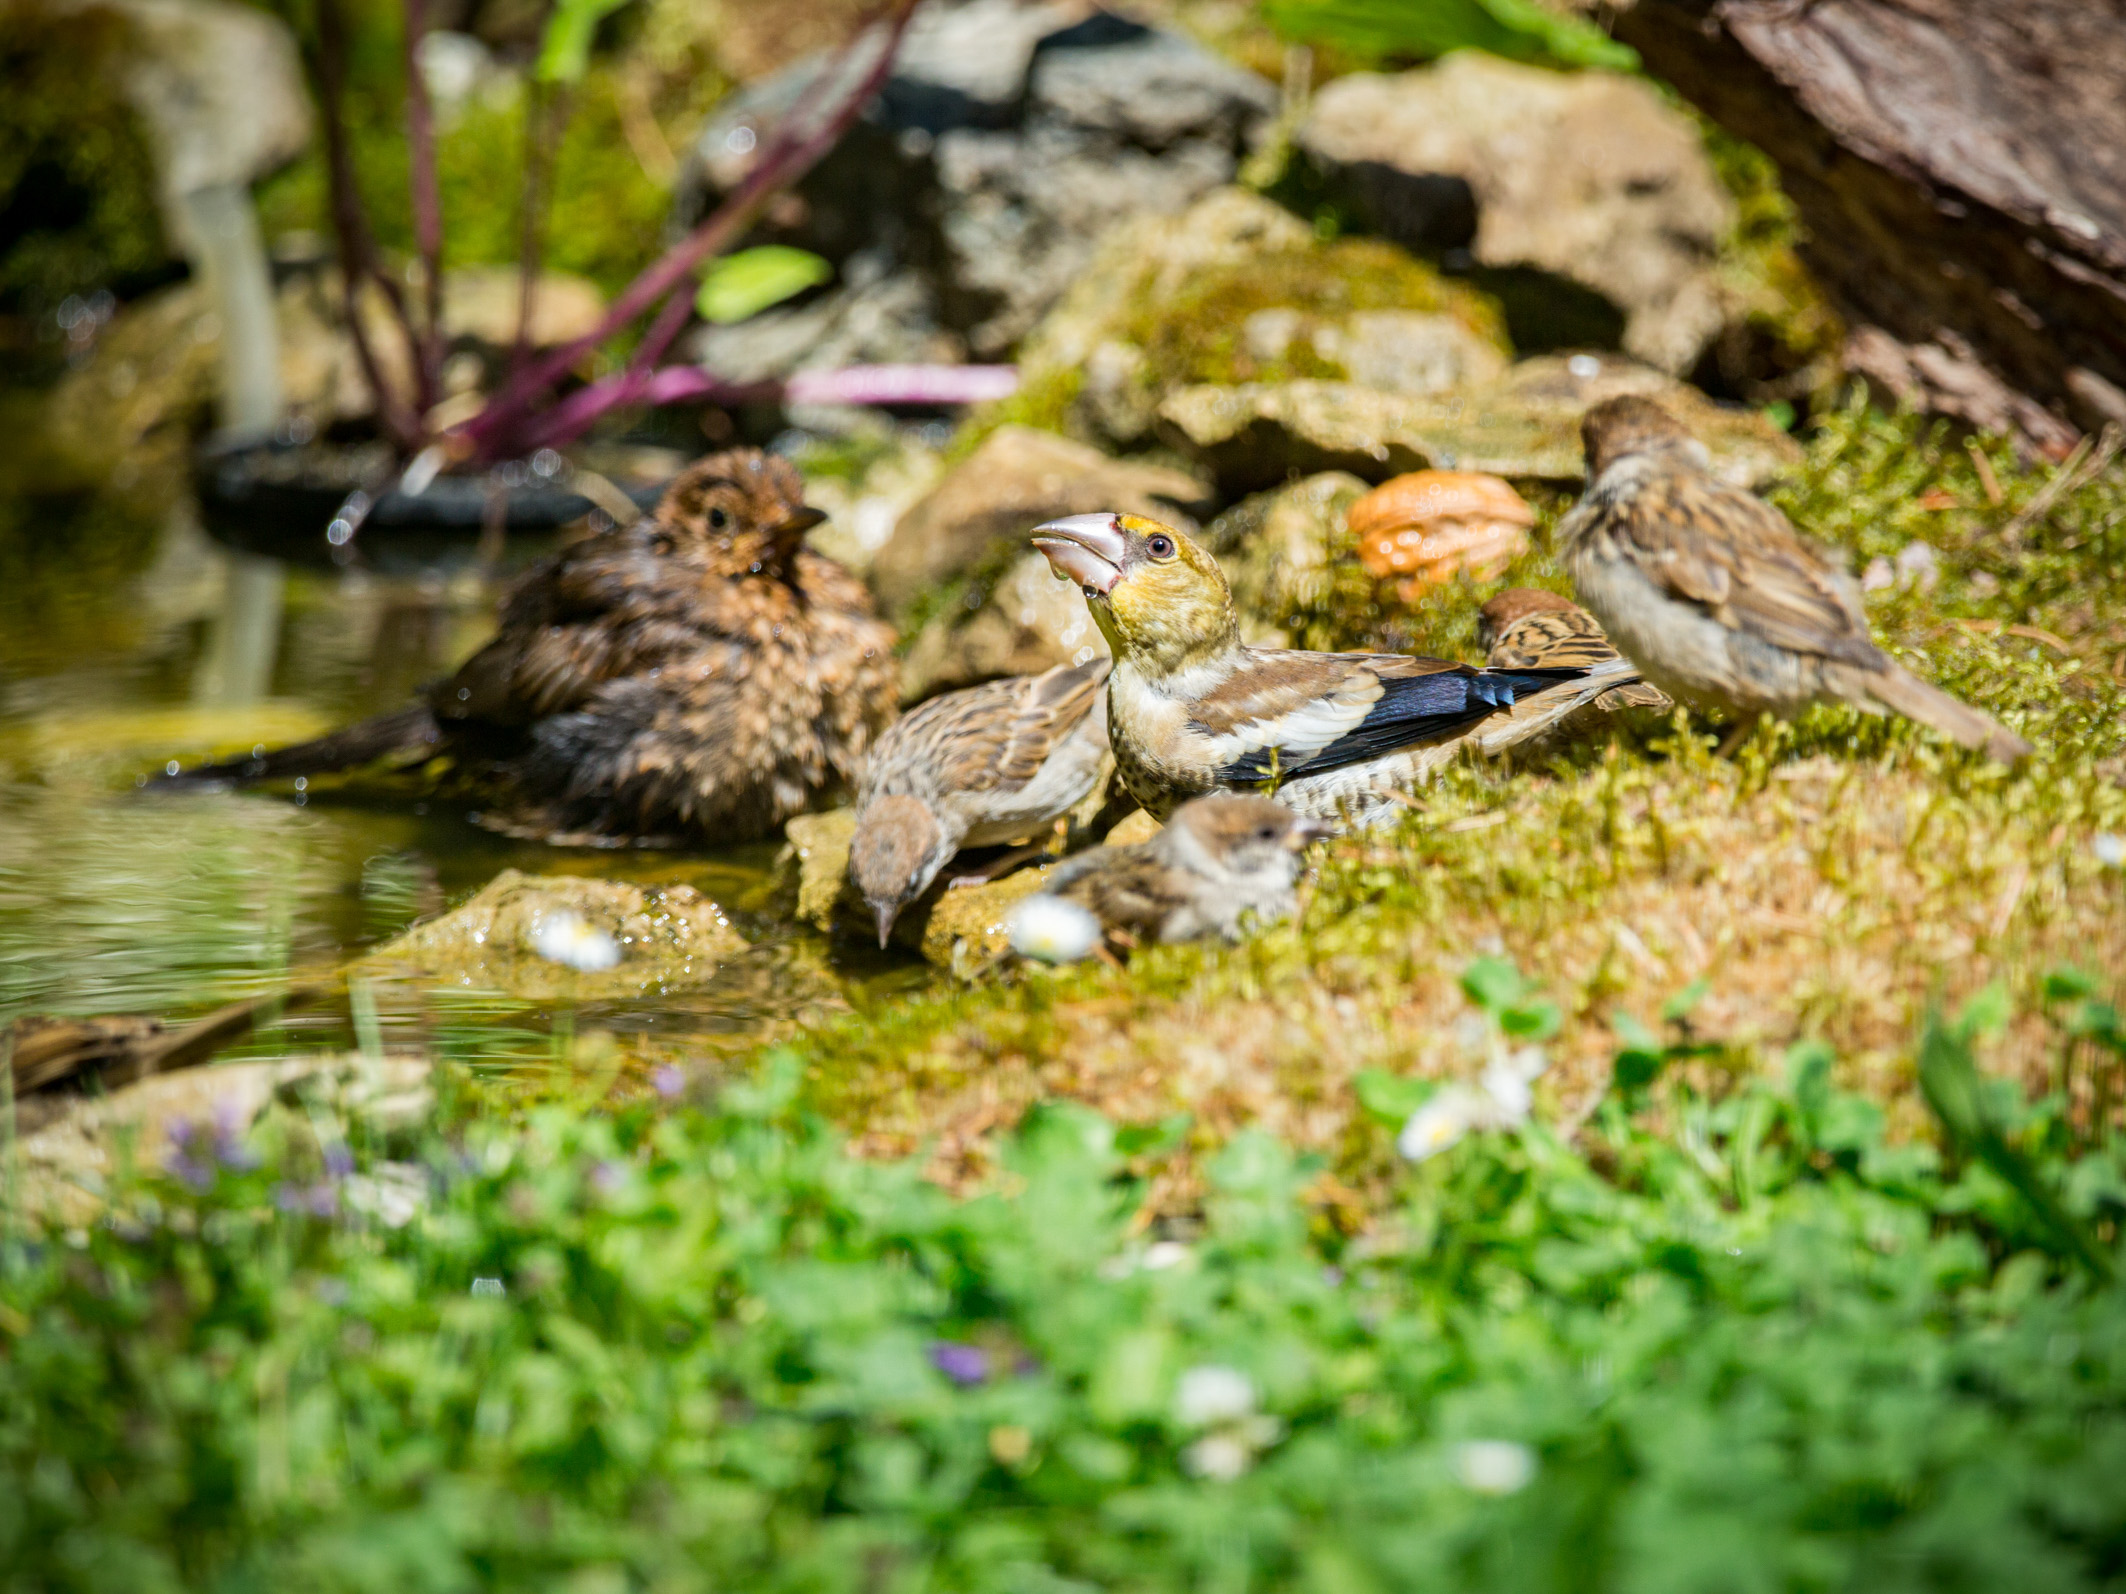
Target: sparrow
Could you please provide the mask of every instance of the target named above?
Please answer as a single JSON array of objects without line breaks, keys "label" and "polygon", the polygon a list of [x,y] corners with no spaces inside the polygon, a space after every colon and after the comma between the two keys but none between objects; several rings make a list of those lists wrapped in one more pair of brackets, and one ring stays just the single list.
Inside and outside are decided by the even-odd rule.
[{"label": "sparrow", "polygon": [[1710,474],[1707,450],[1657,404],[1640,397],[1620,397],[1593,407],[1582,420],[1588,487],[1559,527],[1559,546],[1580,598],[1619,648],[1651,682],[1687,704],[1743,716],[1724,749],[1730,751],[1760,714],[1790,715],[1817,701],[1842,701],[1872,714],[1893,710],[2006,763],[2030,753],[2030,744],[1989,717],[1893,664],[1870,637],[1858,584],[1771,506]]},{"label": "sparrow", "polygon": [[[1508,588],[1494,595],[1478,611],[1478,643],[1486,652],[1486,664],[1493,668],[1586,667],[1620,657],[1590,613],[1558,594],[1533,588]],[[1672,706],[1666,693],[1641,681],[1604,692],[1591,706],[1611,713],[1630,708],[1664,710]]]},{"label": "sparrow", "polygon": [[1096,847],[1057,866],[1039,895],[1088,909],[1110,938],[1123,944],[1174,943],[1215,935],[1240,940],[1246,914],[1263,926],[1291,917],[1297,906],[1296,884],[1306,846],[1330,834],[1331,826],[1264,797],[1215,794],[1181,804],[1157,835],[1132,845]]},{"label": "sparrow", "polygon": [[568,842],[693,838],[726,843],[758,839],[825,793],[850,783],[898,704],[893,630],[876,617],[867,590],[840,565],[804,545],[803,535],[826,517],[803,503],[801,477],[786,460],[743,447],[703,458],[675,478],[652,515],[576,542],[528,570],[502,600],[498,635],[416,703],[308,743],[180,773],[171,780],[253,782],[327,773],[389,759],[406,765],[450,754],[462,784],[496,799],[493,827]]},{"label": "sparrow", "polygon": [[1248,647],[1242,641],[1228,585],[1214,558],[1172,527],[1132,515],[1100,513],[1068,517],[1034,528],[1033,539],[1060,576],[1078,583],[1114,654],[1107,727],[1121,782],[1153,816],[1164,820],[1181,802],[1213,791],[1273,787],[1278,800],[1307,817],[1375,822],[1394,813],[1399,796],[1467,748],[1495,754],[1529,738],[1612,687],[1637,681],[1637,672],[1621,658],[1586,668],[1482,669],[1435,659],[1397,655],[1324,653]]},{"label": "sparrow", "polygon": [[1023,839],[1074,809],[1104,777],[1109,759],[1104,692],[1110,662],[1102,657],[1075,667],[1058,666],[1040,674],[1003,679],[932,698],[889,726],[869,755],[859,786],[857,824],[850,851],[849,874],[875,917],[882,950],[902,909],[922,895],[960,849]]}]

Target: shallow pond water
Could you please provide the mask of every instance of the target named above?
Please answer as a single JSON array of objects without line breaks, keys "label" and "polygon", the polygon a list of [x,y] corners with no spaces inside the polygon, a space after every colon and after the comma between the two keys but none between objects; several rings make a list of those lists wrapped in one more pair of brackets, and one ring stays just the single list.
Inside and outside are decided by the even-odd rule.
[{"label": "shallow pond water", "polygon": [[[400,702],[415,685],[449,667],[484,639],[502,578],[462,553],[429,566],[397,557],[385,568],[286,563],[234,551],[204,532],[187,494],[174,491],[128,573],[97,560],[35,559],[36,580],[0,597],[0,1024],[22,1012],[181,1014],[276,987],[292,972],[326,970],[470,893],[503,868],[692,885],[719,903],[755,949],[702,989],[579,1014],[467,993],[401,993],[381,1003],[383,1025],[420,1024],[426,1038],[503,1057],[533,1057],[584,1028],[681,1041],[745,1039],[840,1003],[849,987],[920,979],[906,967],[798,931],[779,915],[771,844],[718,853],[568,850],[512,841],[479,828],[462,808],[403,790],[153,793],[135,787],[163,765],[295,738]],[[350,1039],[347,1007],[330,1004],[253,1040],[254,1050]],[[541,550],[512,545],[512,566]]]}]

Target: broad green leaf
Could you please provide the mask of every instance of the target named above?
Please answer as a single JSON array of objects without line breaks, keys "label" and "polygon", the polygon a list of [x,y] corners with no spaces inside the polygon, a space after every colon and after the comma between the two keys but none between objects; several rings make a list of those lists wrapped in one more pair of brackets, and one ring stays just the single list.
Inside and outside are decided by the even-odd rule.
[{"label": "broad green leaf", "polygon": [[543,37],[535,71],[540,82],[579,82],[586,70],[597,25],[627,0],[557,0]]},{"label": "broad green leaf", "polygon": [[1400,1129],[1438,1087],[1438,1082],[1392,1074],[1382,1069],[1368,1069],[1359,1072],[1354,1081],[1354,1088],[1360,1104],[1369,1117],[1391,1128]]},{"label": "broad green leaf", "polygon": [[700,316],[713,324],[729,324],[744,320],[831,278],[834,270],[826,260],[807,251],[785,246],[762,246],[722,257],[706,268],[695,303]]},{"label": "broad green leaf", "polygon": [[1469,999],[1489,1012],[1495,1013],[1519,1001],[1527,989],[1527,983],[1514,964],[1503,958],[1484,956],[1472,962],[1461,976],[1460,985]]},{"label": "broad green leaf", "polygon": [[1665,1003],[1661,1011],[1661,1016],[1665,1022],[1673,1024],[1681,1022],[1703,999],[1712,987],[1708,978],[1702,976],[1694,980]]},{"label": "broad green leaf", "polygon": [[1501,1028],[1507,1035],[1516,1039],[1538,1041],[1547,1039],[1558,1032],[1562,1024],[1562,1012],[1555,1003],[1538,1000],[1507,1007],[1498,1012],[1497,1017]]}]

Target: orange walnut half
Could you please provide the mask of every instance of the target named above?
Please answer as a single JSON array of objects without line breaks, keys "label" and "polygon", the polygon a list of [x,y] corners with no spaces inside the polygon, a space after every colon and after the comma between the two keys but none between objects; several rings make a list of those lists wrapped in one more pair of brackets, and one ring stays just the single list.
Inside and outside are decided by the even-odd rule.
[{"label": "orange walnut half", "polygon": [[1444,584],[1463,571],[1476,580],[1494,579],[1527,548],[1535,513],[1508,483],[1497,477],[1475,472],[1424,470],[1395,477],[1356,501],[1348,512],[1347,525],[1357,538],[1360,561],[1377,578],[1402,577],[1397,592],[1404,602],[1415,602],[1425,587]]}]

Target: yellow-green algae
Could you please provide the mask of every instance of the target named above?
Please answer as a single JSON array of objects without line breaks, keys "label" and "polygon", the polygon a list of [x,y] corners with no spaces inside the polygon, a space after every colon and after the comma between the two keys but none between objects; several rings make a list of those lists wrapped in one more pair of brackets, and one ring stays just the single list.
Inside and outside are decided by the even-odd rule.
[{"label": "yellow-green algae", "polygon": [[[1239,947],[1148,948],[1122,972],[1097,965],[868,1004],[810,1038],[813,1097],[878,1153],[933,1145],[942,1177],[968,1179],[986,1168],[985,1135],[1041,1095],[1072,1095],[1133,1120],[1192,1112],[1199,1147],[1253,1122],[1333,1155],[1346,1182],[1363,1191],[1386,1164],[1380,1136],[1362,1128],[1349,1083],[1363,1067],[1441,1075],[1469,1067],[1452,1038],[1457,972],[1482,950],[1504,950],[1567,1010],[1541,1110],[1571,1120],[1590,1105],[1605,1076],[1615,1009],[1653,1022],[1663,1001],[1698,977],[1711,983],[1695,1023],[1730,1044],[1697,1086],[1716,1089],[1718,1067],[1752,1068],[1801,1036],[1829,1041],[1848,1079],[1883,1098],[1904,1133],[1918,1127],[1907,1057],[1924,1010],[2002,979],[2027,1014],[2048,970],[2079,965],[2113,991],[2126,964],[2126,872],[2101,860],[2093,838],[2126,831],[2126,471],[2114,466],[2007,540],[2003,529],[2046,484],[2050,469],[2021,470],[2007,445],[1853,405],[1823,419],[1801,472],[1772,496],[1807,529],[1862,561],[1924,542],[1938,557],[1939,586],[1879,594],[1871,610],[1881,639],[1909,665],[2007,720],[2040,748],[2015,772],[1953,748],[1905,722],[1829,707],[1759,731],[1733,763],[1710,757],[1705,725],[1648,734],[1536,776],[1464,769],[1423,793],[1401,829],[1330,844],[1300,920]],[[1365,606],[1334,625],[1326,602],[1302,641],[1365,644],[1390,625],[1401,646],[1470,658],[1480,589],[1461,584],[1391,615],[1369,589]],[[2034,1017],[2010,1029],[1992,1064],[2041,1087],[2054,1059]],[[1505,579],[1564,588],[1546,541],[1560,503],[1548,502],[1537,546]],[[2004,494],[1991,503],[1978,455]]]}]

